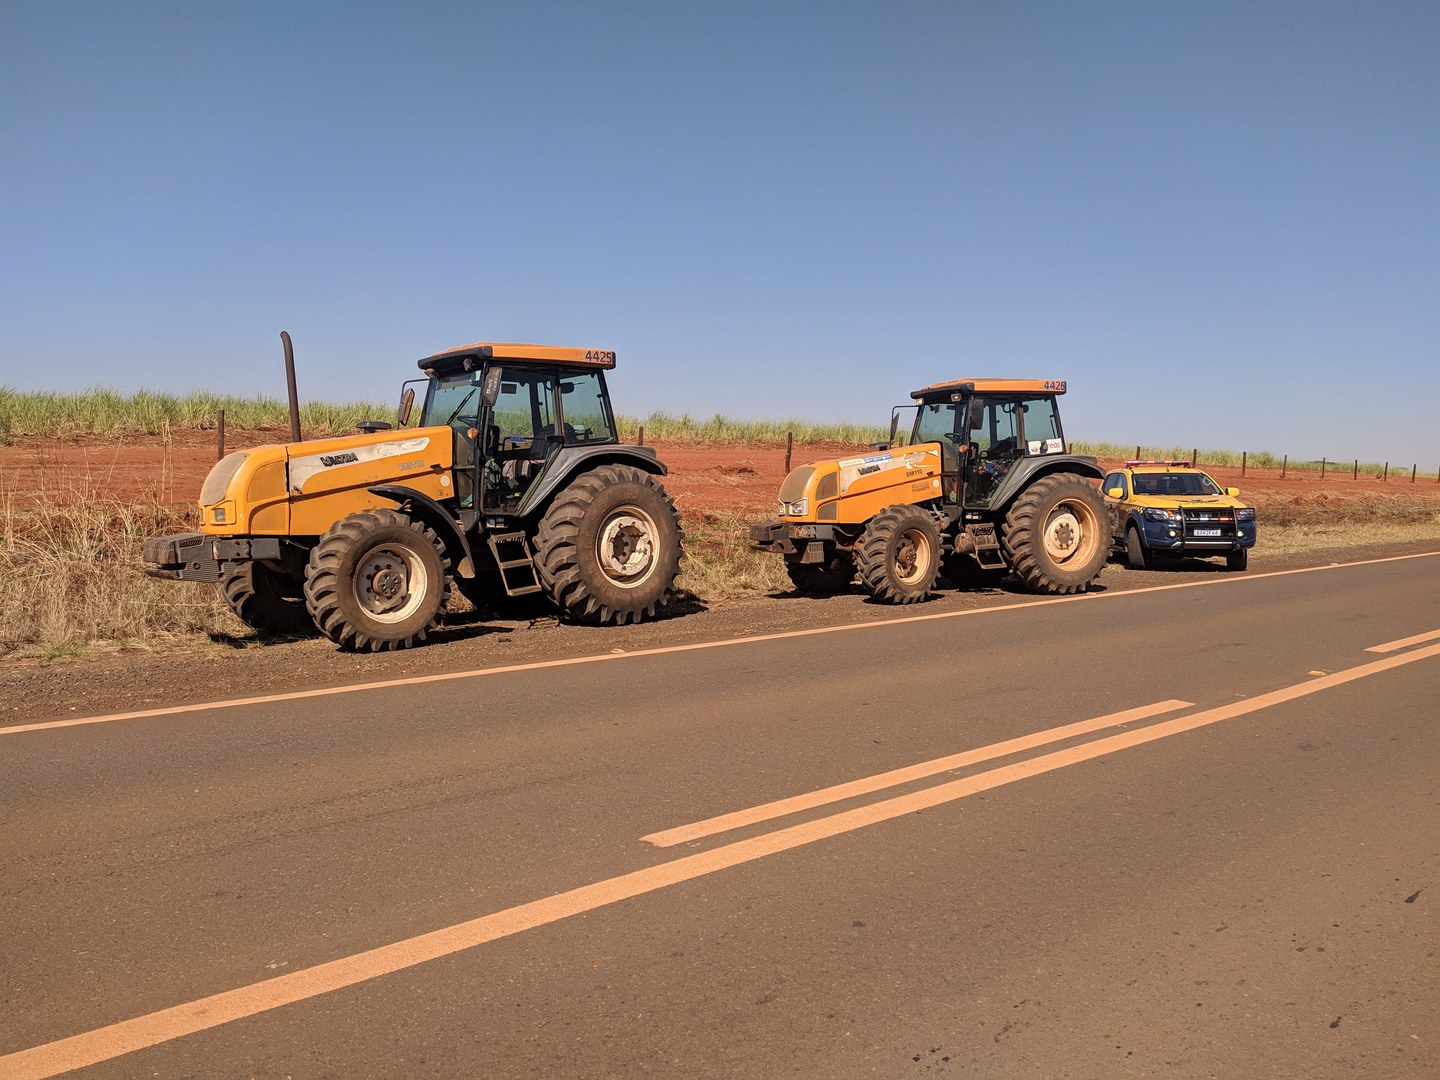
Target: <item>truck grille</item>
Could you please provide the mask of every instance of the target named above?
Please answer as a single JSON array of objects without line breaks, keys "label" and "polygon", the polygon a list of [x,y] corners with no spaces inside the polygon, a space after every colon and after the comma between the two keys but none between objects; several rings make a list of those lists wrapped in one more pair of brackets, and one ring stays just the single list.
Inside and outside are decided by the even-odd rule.
[{"label": "truck grille", "polygon": [[1186,508],[1182,510],[1183,522],[1183,533],[1185,540],[1200,543],[1233,540],[1236,535],[1235,517],[1233,509],[1198,509]]}]

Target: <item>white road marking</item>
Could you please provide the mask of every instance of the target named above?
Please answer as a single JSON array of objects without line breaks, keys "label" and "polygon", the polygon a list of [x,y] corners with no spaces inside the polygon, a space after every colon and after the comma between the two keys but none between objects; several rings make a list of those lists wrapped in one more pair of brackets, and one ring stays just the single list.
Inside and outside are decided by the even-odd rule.
[{"label": "white road marking", "polygon": [[621,653],[610,653],[355,684],[327,688],[30,723],[0,726],[0,736],[122,721],[200,713],[213,710],[317,698],[555,668],[738,646],[772,641],[876,629],[933,621],[972,617],[1058,604],[1109,600],[1171,590],[1238,584],[1257,580],[1438,556],[1438,551],[1264,573],[1229,576],[1215,580],[1176,583],[1119,591],[1030,600],[993,607],[918,615],[653,648]]},{"label": "white road marking", "polygon": [[956,769],[1062,741],[1109,727],[1116,727],[1188,706],[1194,703],[1173,699],[1054,728],[796,796],[647,835],[640,838],[659,847],[667,847],[881,790]]},{"label": "white road marking", "polygon": [[1377,653],[1385,653],[1400,650],[1413,645],[1440,638],[1440,630],[1434,630],[1395,641],[1370,647],[1365,651]]},{"label": "white road marking", "polygon": [[887,800],[802,823],[601,881],[380,947],[0,1057],[0,1075],[9,1080],[41,1080],[360,983],[673,885],[1069,766],[1295,700],[1440,654],[1440,644],[1382,659],[1251,698],[1089,742]]}]

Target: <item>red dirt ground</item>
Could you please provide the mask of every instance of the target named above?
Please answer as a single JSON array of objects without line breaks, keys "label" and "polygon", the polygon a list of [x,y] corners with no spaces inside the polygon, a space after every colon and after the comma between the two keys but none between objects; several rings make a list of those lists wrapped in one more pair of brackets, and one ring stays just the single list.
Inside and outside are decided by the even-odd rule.
[{"label": "red dirt ground", "polygon": [[[0,498],[19,505],[34,499],[69,501],[107,497],[128,500],[153,500],[178,507],[192,505],[217,454],[213,433],[193,431],[174,434],[167,443],[160,438],[131,437],[124,440],[87,436],[65,441],[22,436],[10,445],[0,446]],[[664,483],[684,514],[768,516],[785,472],[785,446],[737,444],[712,446],[655,443],[670,472]],[[1387,482],[1366,473],[1354,478],[1350,470],[1331,470],[1322,478],[1318,472],[1290,470],[1282,480],[1279,469],[1259,470],[1207,466],[1202,464],[1220,484],[1239,487],[1259,503],[1275,500],[1300,506],[1381,503],[1397,499],[1440,500],[1440,485],[1433,477],[1419,478],[1412,484],[1409,473],[1392,473]],[[864,447],[841,443],[796,444],[791,464],[862,452]],[[288,430],[231,431],[226,448],[232,450],[286,439]],[[1101,461],[1106,468],[1118,463]]]}]

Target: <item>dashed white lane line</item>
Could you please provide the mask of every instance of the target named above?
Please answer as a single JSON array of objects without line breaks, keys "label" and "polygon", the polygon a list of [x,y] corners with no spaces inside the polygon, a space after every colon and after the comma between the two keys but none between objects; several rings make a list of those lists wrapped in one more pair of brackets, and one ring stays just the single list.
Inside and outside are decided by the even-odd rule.
[{"label": "dashed white lane line", "polygon": [[647,835],[641,838],[659,847],[667,847],[897,786],[916,780],[1058,742],[1081,735],[1141,720],[1189,706],[1194,703],[1173,699],[1054,728],[838,785]]},{"label": "dashed white lane line", "polygon": [[360,953],[0,1057],[0,1075],[10,1080],[41,1080],[360,983],[673,885],[1072,765],[1264,709],[1439,655],[1439,644],[1371,662],[1241,701],[1092,741],[915,792],[788,827],[601,881]]}]

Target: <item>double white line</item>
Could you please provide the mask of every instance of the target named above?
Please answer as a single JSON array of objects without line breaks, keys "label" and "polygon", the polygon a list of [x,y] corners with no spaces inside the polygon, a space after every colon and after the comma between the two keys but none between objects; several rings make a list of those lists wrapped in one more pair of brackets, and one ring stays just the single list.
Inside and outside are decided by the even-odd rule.
[{"label": "double white line", "polygon": [[[356,984],[670,886],[1088,760],[1289,702],[1440,654],[1440,643],[1404,652],[1413,645],[1440,638],[1439,630],[1367,649],[1393,655],[1229,705],[1204,710],[1071,746],[909,793],[802,822],[544,898],[381,947],[0,1057],[0,1074],[11,1080],[40,1080]],[[1170,700],[1060,727],[653,834],[643,838],[659,847],[675,845],[827,805],[1188,707],[1191,703]]]}]

